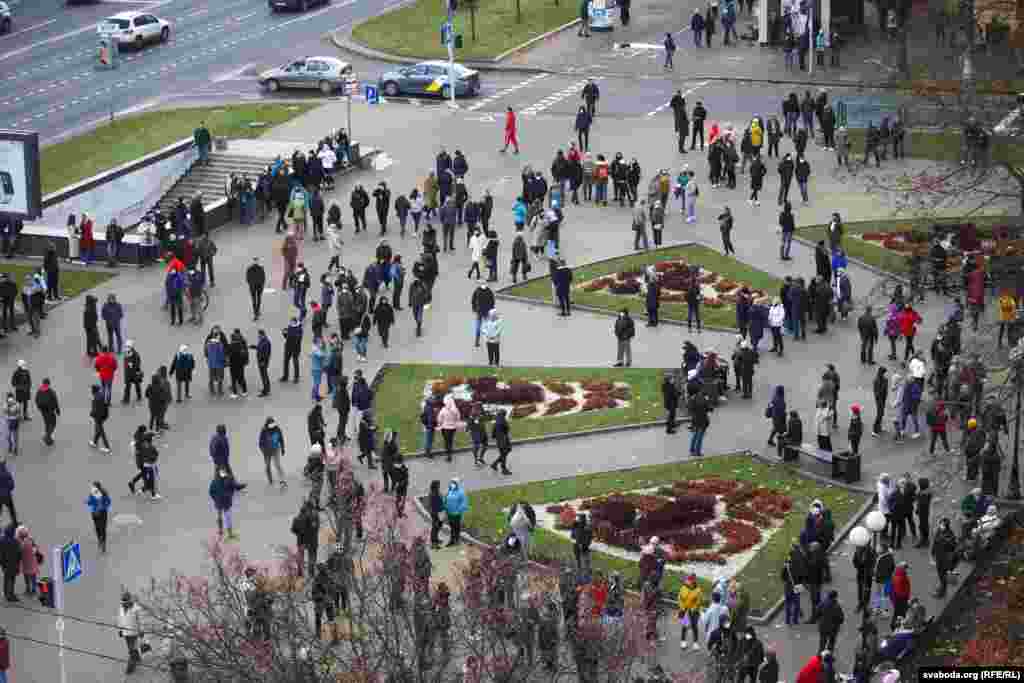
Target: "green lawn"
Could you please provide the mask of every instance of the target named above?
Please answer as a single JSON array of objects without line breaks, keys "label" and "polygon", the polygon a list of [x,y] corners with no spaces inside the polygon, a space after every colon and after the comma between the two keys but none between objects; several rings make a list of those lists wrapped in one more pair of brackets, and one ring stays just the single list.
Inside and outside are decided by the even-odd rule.
[{"label": "green lawn", "polygon": [[[93,270],[64,268],[60,273],[60,288],[66,298],[74,297],[83,292],[99,285],[113,278],[115,274],[98,270]],[[11,264],[1,264],[0,273],[7,273],[20,288],[25,276],[37,270],[39,266]]]},{"label": "green lawn", "polygon": [[[656,369],[624,368],[535,368],[531,367],[493,368],[476,366],[400,364],[387,367],[375,395],[376,416],[381,435],[386,429],[397,429],[402,437],[405,452],[421,452],[423,447],[423,428],[420,422],[424,387],[427,382],[452,377],[497,376],[502,382],[514,379],[542,381],[547,380],[577,381],[595,379],[630,383],[632,396],[628,407],[560,416],[514,419],[510,421],[513,440],[555,433],[572,432],[619,425],[643,423],[663,419],[664,415],[660,386],[662,379],[661,371]],[[457,447],[470,446],[466,432],[458,432],[456,440]],[[434,444],[435,453],[444,448],[439,433]]]},{"label": "green lawn", "polygon": [[[610,260],[582,266],[573,270],[574,285],[607,275],[644,267],[658,262],[684,259],[691,264],[698,264],[725,277],[751,285],[753,289],[761,289],[773,296],[778,291],[782,282],[770,274],[750,267],[735,259],[703,246],[682,246],[641,252]],[[615,295],[604,290],[588,293],[574,287],[572,294],[573,303],[616,312],[626,307],[639,317],[646,317],[644,301],[641,296]],[[554,300],[549,276],[525,284],[503,289],[502,294],[548,302]],[[703,306],[701,312],[704,325],[735,329],[735,307],[728,303],[718,308]],[[663,302],[660,307],[661,319],[686,321],[686,303]]]},{"label": "green lawn", "polygon": [[[907,156],[911,158],[958,164],[961,156],[961,135],[959,130],[927,131],[914,129],[907,131],[905,143]],[[1017,164],[1024,164],[1024,146],[1017,144],[1012,145],[1000,145],[993,149],[993,161],[1007,161]],[[865,129],[849,129],[849,137],[851,148],[851,157],[859,161],[864,157]]]},{"label": "green lawn", "polygon": [[[783,596],[778,574],[794,538],[798,537],[811,502],[818,498],[832,511],[837,530],[842,528],[868,499],[866,495],[820,484],[796,474],[790,468],[763,462],[744,455],[729,455],[682,463],[672,463],[469,492],[470,508],[464,520],[464,529],[480,541],[498,543],[505,538],[507,510],[513,502],[524,500],[537,507],[564,501],[641,488],[650,488],[680,480],[703,478],[713,474],[723,478],[753,482],[788,494],[794,501],[793,511],[783,525],[738,575],[750,594],[752,610],[763,613]],[[541,528],[533,534],[531,553],[534,558],[545,562],[573,563],[572,541]],[[592,558],[594,569],[608,572],[621,571],[632,589],[636,587],[639,575],[637,562],[594,552]],[[680,573],[666,570],[663,586],[665,596],[673,600],[680,587]]]},{"label": "green lawn", "polygon": [[[156,151],[178,140],[190,137],[200,122],[205,121],[212,135],[233,138],[256,138],[271,127],[296,117],[319,105],[306,103],[287,104],[249,104],[208,107],[154,110],[119,118],[88,132],[41,149],[41,162],[42,191],[44,195]],[[262,121],[266,126],[252,129],[249,124]]]},{"label": "green lawn", "polygon": [[[908,260],[906,255],[881,247],[879,244],[850,237],[864,233],[876,233],[899,232],[911,230],[928,232],[935,223],[954,223],[960,220],[954,217],[938,217],[936,218],[913,218],[874,220],[844,223],[845,235],[843,241],[843,248],[850,257],[894,274],[905,274],[908,270]],[[815,242],[826,238],[827,225],[814,225],[797,228],[796,236]],[[987,227],[1004,224],[1010,219],[999,216],[972,216],[964,220],[975,224],[981,232]]]},{"label": "green lawn", "polygon": [[[456,60],[476,60],[493,59],[500,54],[535,37],[568,23],[578,16],[578,2],[574,0],[477,0],[475,41],[471,27],[471,18],[466,3],[461,3],[455,23],[457,32],[463,35],[464,48],[456,50]],[[441,43],[440,28],[447,18],[444,1],[439,0],[418,0],[411,5],[368,19],[353,28],[353,38],[359,43],[391,54],[414,58],[447,58],[447,49]],[[516,7],[518,1],[521,11],[521,21],[516,22]]]}]

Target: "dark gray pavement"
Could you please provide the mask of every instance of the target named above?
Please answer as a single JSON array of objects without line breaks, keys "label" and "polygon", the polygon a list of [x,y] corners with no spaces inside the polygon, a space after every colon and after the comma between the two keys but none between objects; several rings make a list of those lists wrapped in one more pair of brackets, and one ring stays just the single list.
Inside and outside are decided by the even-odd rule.
[{"label": "dark gray pavement", "polygon": [[[298,480],[306,446],[305,417],[310,405],[306,357],[301,385],[274,383],[272,399],[255,399],[255,371],[249,371],[251,396],[245,400],[210,399],[205,392],[206,370],[199,367],[192,402],[172,407],[161,465],[161,502],[130,497],[125,482],[135,473],[129,435],[147,416],[145,405],[115,406],[108,427],[115,450],[109,457],[89,449],[88,390],[95,377],[82,360],[81,301],[71,301],[57,308],[44,323],[44,336],[34,343],[16,334],[0,350],[8,372],[19,358],[27,359],[36,383],[45,374],[53,378],[64,408],[54,448],[39,444],[39,418],[25,427],[23,454],[12,461],[19,514],[46,547],[76,538],[83,542],[86,577],[67,591],[66,612],[79,618],[112,624],[121,590],[143,588],[152,576],[195,571],[203,564],[200,543],[216,528],[206,493],[210,471],[207,443],[216,423],[228,424],[234,470],[251,486],[235,508],[244,553],[267,559],[273,545],[291,542],[288,525],[305,492]],[[467,152],[471,193],[490,188],[496,197],[496,224],[504,242],[499,260],[506,264],[511,236],[510,208],[519,187],[519,171],[526,162],[543,169],[572,133],[570,117],[545,111],[520,119],[521,156],[498,154],[503,123],[487,113],[393,104],[376,107],[353,104],[353,137],[387,152],[375,171],[347,176],[330,198],[345,207],[354,182],[370,187],[385,179],[397,195],[423,179],[440,144]],[[241,329],[251,341],[255,335],[242,273],[254,254],[265,257],[272,283],[280,278],[279,239],[267,222],[249,227],[233,225],[218,232],[217,283],[205,327],[169,328],[160,309],[162,279],[156,271],[128,269],[96,295],[116,291],[127,309],[126,331],[142,354],[146,374],[169,361],[180,343],[191,344],[202,367],[201,344],[209,324]],[[787,355],[780,359],[765,355],[757,374],[753,401],[733,400],[715,414],[706,444],[707,453],[764,448],[767,429],[761,417],[773,384],[784,384],[795,408],[808,417],[824,363],[835,362],[844,381],[839,407],[844,416],[853,400],[865,403],[872,371],[858,364],[852,320],[804,343],[787,342]],[[452,464],[412,462],[412,492],[420,494],[431,479],[460,474],[472,490],[500,484],[683,459],[685,433],[673,437],[651,430],[517,448],[512,455],[513,476],[503,480],[475,470],[464,457]],[[463,276],[470,260],[459,238],[457,254],[443,257],[435,302],[425,324],[426,336],[417,339],[407,311],[400,312],[389,352],[372,339],[365,371],[371,375],[383,361],[484,363],[483,351],[472,347],[469,300],[473,284]],[[562,320],[549,307],[500,303],[507,325],[502,358],[510,365],[602,366],[613,361],[614,345],[610,318],[579,313]],[[675,208],[666,227],[667,243],[693,240],[717,246],[717,212],[728,203],[737,217],[734,239],[741,259],[777,275],[813,273],[811,252],[795,245],[793,262],[777,261],[776,209],[768,200],[759,209],[746,204],[744,191],[713,190],[703,184],[696,226],[685,226]],[[608,153],[621,149],[639,158],[645,170],[691,164],[703,182],[704,162],[693,154],[684,159],[673,152],[669,116],[599,117],[591,149]],[[568,207],[562,247],[573,265],[627,253],[631,245],[629,209]],[[865,194],[854,178],[833,175],[825,152],[812,147],[812,203],[796,208],[798,224],[823,223],[834,209],[850,219],[889,215],[885,198]],[[10,633],[44,642],[13,641],[17,680],[57,681],[54,618],[6,606],[0,614]],[[123,657],[124,648],[111,627],[71,620],[67,632],[67,644],[84,652],[67,655],[70,678],[78,683],[119,680],[120,664],[101,657]],[[684,338],[693,338],[700,348],[730,353],[732,335],[713,333],[693,334],[671,326],[642,328],[634,346],[637,366],[676,366]],[[266,486],[256,446],[257,429],[270,414],[283,425],[289,449],[284,463],[293,484],[285,493]],[[922,442],[865,441],[865,486],[880,472],[915,471]],[[331,103],[269,133],[270,138],[305,146],[346,119],[345,103]],[[104,482],[115,497],[109,556],[97,556],[84,500],[93,478]],[[787,679],[809,654],[807,626],[795,633],[770,629],[765,639],[777,642]],[[281,361],[280,331],[291,313],[288,296],[268,291],[262,323],[274,342],[274,370]],[[344,263],[360,272],[371,259],[377,240],[373,224],[369,235],[352,236],[347,209]],[[329,260],[325,247],[306,241],[302,256],[317,279]],[[907,551],[919,595],[931,581],[926,557]],[[850,607],[847,559],[835,558],[836,587]],[[388,236],[409,264],[416,254],[414,239],[397,237],[393,223]],[[937,325],[938,306],[932,301],[923,310],[926,340]],[[681,663],[671,640],[663,655],[674,667],[699,665],[693,654]],[[875,276],[853,268],[854,292],[869,290]],[[848,664],[853,639],[845,639],[839,655]],[[402,434],[403,446],[410,451],[421,435]],[[765,192],[770,198],[777,182],[770,173]],[[358,366],[346,352],[346,373]],[[954,487],[942,495],[952,501],[960,491]]]},{"label": "dark gray pavement", "polygon": [[[0,109],[11,126],[40,130],[45,143],[112,115],[153,105],[167,99],[190,95],[200,88],[237,72],[255,73],[294,58],[314,54],[335,54],[335,50],[320,41],[327,28],[372,16],[394,3],[383,0],[334,0],[330,5],[300,14],[270,14],[265,0],[166,0],[148,1],[108,0],[96,4],[65,8],[62,2],[46,0],[21,20],[29,30],[0,38]],[[124,10],[147,10],[173,23],[170,42],[122,52],[120,67],[111,71],[97,70],[98,48],[95,26],[101,18]],[[255,79],[246,86],[253,93],[260,91]]]}]

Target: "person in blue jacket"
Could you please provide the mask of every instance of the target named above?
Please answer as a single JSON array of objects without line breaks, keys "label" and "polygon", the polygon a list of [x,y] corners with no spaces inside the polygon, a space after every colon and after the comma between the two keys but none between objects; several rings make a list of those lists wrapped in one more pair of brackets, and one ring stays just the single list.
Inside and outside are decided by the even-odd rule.
[{"label": "person in blue jacket", "polygon": [[12,524],[18,526],[18,520],[16,511],[13,500],[13,492],[15,488],[15,482],[12,474],[8,468],[5,462],[0,462],[0,514],[5,506],[9,508]]},{"label": "person in blue jacket", "polygon": [[351,405],[355,410],[355,418],[357,427],[361,419],[364,412],[371,410],[373,401],[373,393],[365,379],[362,370],[357,369],[354,373],[351,394]]},{"label": "person in blue jacket", "polygon": [[444,500],[446,513],[450,528],[450,540],[447,546],[452,546],[460,544],[462,518],[469,508],[468,499],[462,487],[458,477],[453,477],[449,483],[449,487]]},{"label": "person in blue jacket", "polygon": [[86,499],[85,503],[91,515],[96,533],[100,553],[106,553],[107,547],[107,532],[111,499],[108,493],[99,481],[94,481],[89,495]]},{"label": "person in blue jacket", "polygon": [[522,196],[516,198],[513,208],[513,215],[514,223],[517,229],[521,229],[525,226],[527,214],[527,206]]},{"label": "person in blue jacket", "polygon": [[211,438],[209,445],[210,456],[214,467],[215,476],[219,470],[225,470],[233,476],[233,471],[230,464],[230,446],[225,424],[219,424],[216,428],[215,433]]},{"label": "person in blue jacket", "polygon": [[749,313],[749,322],[750,326],[749,330],[750,340],[755,353],[759,351],[758,347],[761,340],[768,325],[768,309],[764,304],[756,303],[750,306]]},{"label": "person in blue jacket", "polygon": [[556,294],[560,309],[560,316],[567,317],[571,315],[571,304],[570,297],[571,285],[573,278],[572,270],[569,268],[564,259],[559,259],[557,267],[552,276]]},{"label": "person in blue jacket", "polygon": [[207,362],[209,378],[209,391],[211,395],[223,396],[224,374],[226,363],[226,344],[223,333],[215,325],[206,341],[204,347],[204,354]]},{"label": "person in blue jacket", "polygon": [[209,486],[209,494],[217,514],[218,533],[223,538],[230,540],[238,540],[238,536],[234,531],[232,508],[236,492],[243,490],[248,485],[238,483],[226,468],[218,470]]},{"label": "person in blue jacket", "polygon": [[184,278],[182,273],[174,269],[166,274],[165,287],[171,318],[171,325],[183,326],[183,316]]}]

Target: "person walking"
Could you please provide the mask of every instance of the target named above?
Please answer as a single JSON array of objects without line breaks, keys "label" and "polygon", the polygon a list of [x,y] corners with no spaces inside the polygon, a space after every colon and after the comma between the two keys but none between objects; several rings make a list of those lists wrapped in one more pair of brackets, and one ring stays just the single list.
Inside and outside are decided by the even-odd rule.
[{"label": "person walking", "polygon": [[629,313],[629,310],[624,308],[620,312],[619,316],[616,320],[614,326],[614,332],[617,342],[617,360],[613,367],[631,367],[632,363],[632,358],[631,341],[635,337],[636,331],[635,324]]},{"label": "person walking", "polygon": [[126,675],[132,675],[141,660],[140,646],[139,642],[143,635],[141,624],[141,608],[136,604],[131,593],[125,591],[122,596],[117,620],[118,636],[124,640],[129,654],[129,660],[125,670]]},{"label": "person walking", "polygon": [[[93,437],[89,442],[90,447],[95,448],[99,448],[103,453],[108,454],[111,452],[109,440],[105,432],[104,425],[109,416],[109,405],[105,399],[103,391],[101,387],[97,385],[93,385],[92,390],[92,400],[90,413],[94,426],[94,432]],[[102,442],[102,446],[98,445]]]},{"label": "person walking", "polygon": [[934,403],[925,413],[925,420],[931,434],[929,449],[929,454],[933,456],[937,440],[941,440],[944,448],[948,456],[951,452],[947,435],[947,424],[949,421],[949,416],[946,410],[946,404],[944,400],[938,399]]},{"label": "person walking", "polygon": [[58,397],[52,386],[50,378],[46,377],[42,382],[35,395],[36,406],[43,418],[44,426],[44,434],[42,438],[43,443],[48,446],[54,445],[53,435],[57,425],[57,419],[61,413]]},{"label": "person walking", "polygon": [[864,312],[858,320],[858,331],[860,338],[860,360],[862,364],[874,365],[875,361],[873,360],[874,348],[879,336],[879,326],[873,314],[873,310],[871,305],[867,305]]},{"label": "person walking", "polygon": [[855,611],[868,613],[873,576],[877,555],[871,544],[857,547],[853,554],[852,561],[856,574],[858,603]]},{"label": "person walking", "polygon": [[580,106],[575,117],[574,127],[577,134],[579,149],[584,152],[589,151],[589,141],[590,129],[592,125],[592,116],[584,106]]},{"label": "person walking", "polygon": [[455,546],[461,544],[461,533],[462,519],[469,508],[468,499],[458,477],[453,477],[444,498],[445,512],[448,520],[450,531],[450,538],[448,546]]},{"label": "person walking", "polygon": [[517,133],[517,123],[516,116],[511,106],[508,106],[506,110],[504,132],[504,145],[500,152],[506,152],[510,144],[513,146],[515,154],[519,154],[519,149]]},{"label": "person walking", "polygon": [[698,48],[702,47],[702,40],[704,32],[704,17],[699,8],[695,8],[690,23],[690,29],[693,35],[694,45]]},{"label": "person walking", "polygon": [[938,587],[933,593],[933,597],[940,598],[945,597],[948,585],[948,575],[957,565],[957,540],[948,517],[943,517],[940,522],[931,546],[931,555],[935,563],[938,579]]},{"label": "person walking", "polygon": [[809,203],[808,184],[811,171],[809,163],[803,155],[799,155],[795,164],[794,171],[801,194],[803,203],[805,204]]},{"label": "person walking", "polygon": [[505,326],[504,319],[501,318],[497,310],[492,308],[488,313],[488,316],[481,326],[481,332],[485,341],[488,354],[488,362],[489,366],[500,367],[500,350],[501,340]]},{"label": "person walking", "polygon": [[503,410],[498,410],[495,415],[495,419],[492,429],[492,436],[499,454],[491,465],[491,469],[497,471],[500,465],[502,475],[508,475],[511,473],[507,466],[507,458],[511,450],[511,444],[510,429],[507,417],[507,411]]},{"label": "person walking", "polygon": [[262,265],[259,256],[253,258],[253,262],[246,270],[246,281],[249,290],[254,321],[259,320],[261,312],[262,295],[266,285],[266,271]]},{"label": "person walking", "polygon": [[305,575],[314,578],[318,552],[320,524],[319,514],[316,509],[316,502],[308,497],[303,503],[298,514],[292,521],[291,532],[295,535],[299,553],[297,568],[300,576],[304,575],[303,559],[307,559],[308,567]]},{"label": "person walking", "polygon": [[890,629],[895,631],[900,621],[906,614],[911,595],[911,583],[909,575],[909,564],[904,561],[898,564],[892,576],[891,599],[893,608],[893,612],[890,624]]},{"label": "person walking", "polygon": [[85,500],[85,504],[90,513],[93,523],[100,553],[105,554],[107,550],[107,534],[111,501],[110,495],[99,481],[93,481],[89,496]]},{"label": "person walking", "polygon": [[93,363],[100,383],[101,393],[104,401],[109,405],[111,400],[112,388],[115,374],[118,368],[118,363],[116,358],[109,347],[101,347],[100,352]]},{"label": "person walking", "polygon": [[788,202],[788,194],[795,170],[795,165],[792,159],[792,155],[788,152],[779,163],[778,168],[778,172],[780,179],[780,185],[778,197],[778,205],[783,206],[784,202]]},{"label": "person walking", "polygon": [[0,462],[0,513],[5,506],[9,510],[11,521],[14,525],[18,525],[18,518],[14,504],[13,497],[13,492],[15,488],[15,483],[13,475],[7,466],[6,462]]},{"label": "person walking", "polygon": [[287,327],[282,332],[282,336],[285,340],[282,377],[278,381],[287,382],[289,378],[289,366],[291,366],[293,383],[299,383],[299,356],[301,352],[303,333],[302,322],[296,317],[292,317]]},{"label": "person walking", "polygon": [[666,434],[672,434],[676,433],[677,427],[676,417],[680,398],[680,392],[673,373],[669,372],[665,372],[663,377],[662,388],[663,405],[666,412]]},{"label": "person walking", "polygon": [[647,234],[647,228],[648,214],[647,203],[645,199],[641,199],[633,213],[632,224],[632,228],[634,236],[633,247],[634,250],[640,250],[642,244],[645,251],[649,249],[649,244]]},{"label": "person walking", "polygon": [[141,361],[141,356],[135,348],[134,341],[130,339],[125,344],[126,349],[123,360],[124,364],[124,390],[122,400],[122,404],[127,405],[130,401],[131,390],[134,385],[135,388],[137,402],[142,400],[142,384],[144,377]]},{"label": "person walking", "polygon": [[665,57],[664,70],[674,70],[673,57],[677,48],[671,32],[666,32],[663,44],[665,51]]},{"label": "person walking", "polygon": [[176,381],[176,402],[182,403],[182,390],[184,387],[185,398],[190,400],[190,386],[195,365],[195,360],[189,349],[188,345],[182,344],[172,360],[170,371],[174,376]]},{"label": "person walking", "polygon": [[701,101],[698,101],[691,113],[691,141],[690,150],[694,151],[698,137],[700,138],[700,149],[702,153],[705,147],[704,138],[704,125],[707,115],[706,109]]},{"label": "person walking", "polygon": [[282,430],[273,417],[268,417],[258,436],[258,447],[264,459],[265,471],[269,486],[274,484],[271,468],[273,467],[277,473],[281,490],[287,488],[287,483],[281,460],[285,453],[285,442]]},{"label": "person walking", "polygon": [[232,509],[236,493],[246,488],[247,484],[237,482],[230,472],[228,468],[220,468],[211,482],[208,491],[217,515],[218,536],[229,541],[239,539],[239,535],[235,531]]},{"label": "person walking", "polygon": [[[709,414],[713,409],[703,392],[697,392],[689,399],[688,408],[691,420],[692,430],[689,453],[691,457],[701,457],[703,454],[702,450],[703,442],[706,432],[710,425]],[[691,379],[696,377],[697,370],[690,370]]]},{"label": "person walking", "polygon": [[845,619],[844,613],[838,599],[838,591],[832,589],[826,594],[818,615],[819,645],[819,651],[834,650],[839,632]]}]

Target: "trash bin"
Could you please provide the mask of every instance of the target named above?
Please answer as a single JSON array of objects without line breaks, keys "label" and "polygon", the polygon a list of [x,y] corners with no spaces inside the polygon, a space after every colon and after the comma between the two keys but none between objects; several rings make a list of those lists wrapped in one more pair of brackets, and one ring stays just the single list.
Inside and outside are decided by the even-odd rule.
[{"label": "trash bin", "polygon": [[359,167],[361,159],[360,143],[354,141],[349,144],[349,163],[353,166]]},{"label": "trash bin", "polygon": [[861,478],[861,457],[849,451],[842,451],[833,454],[832,463],[832,478],[845,483],[852,484],[859,482]]}]

